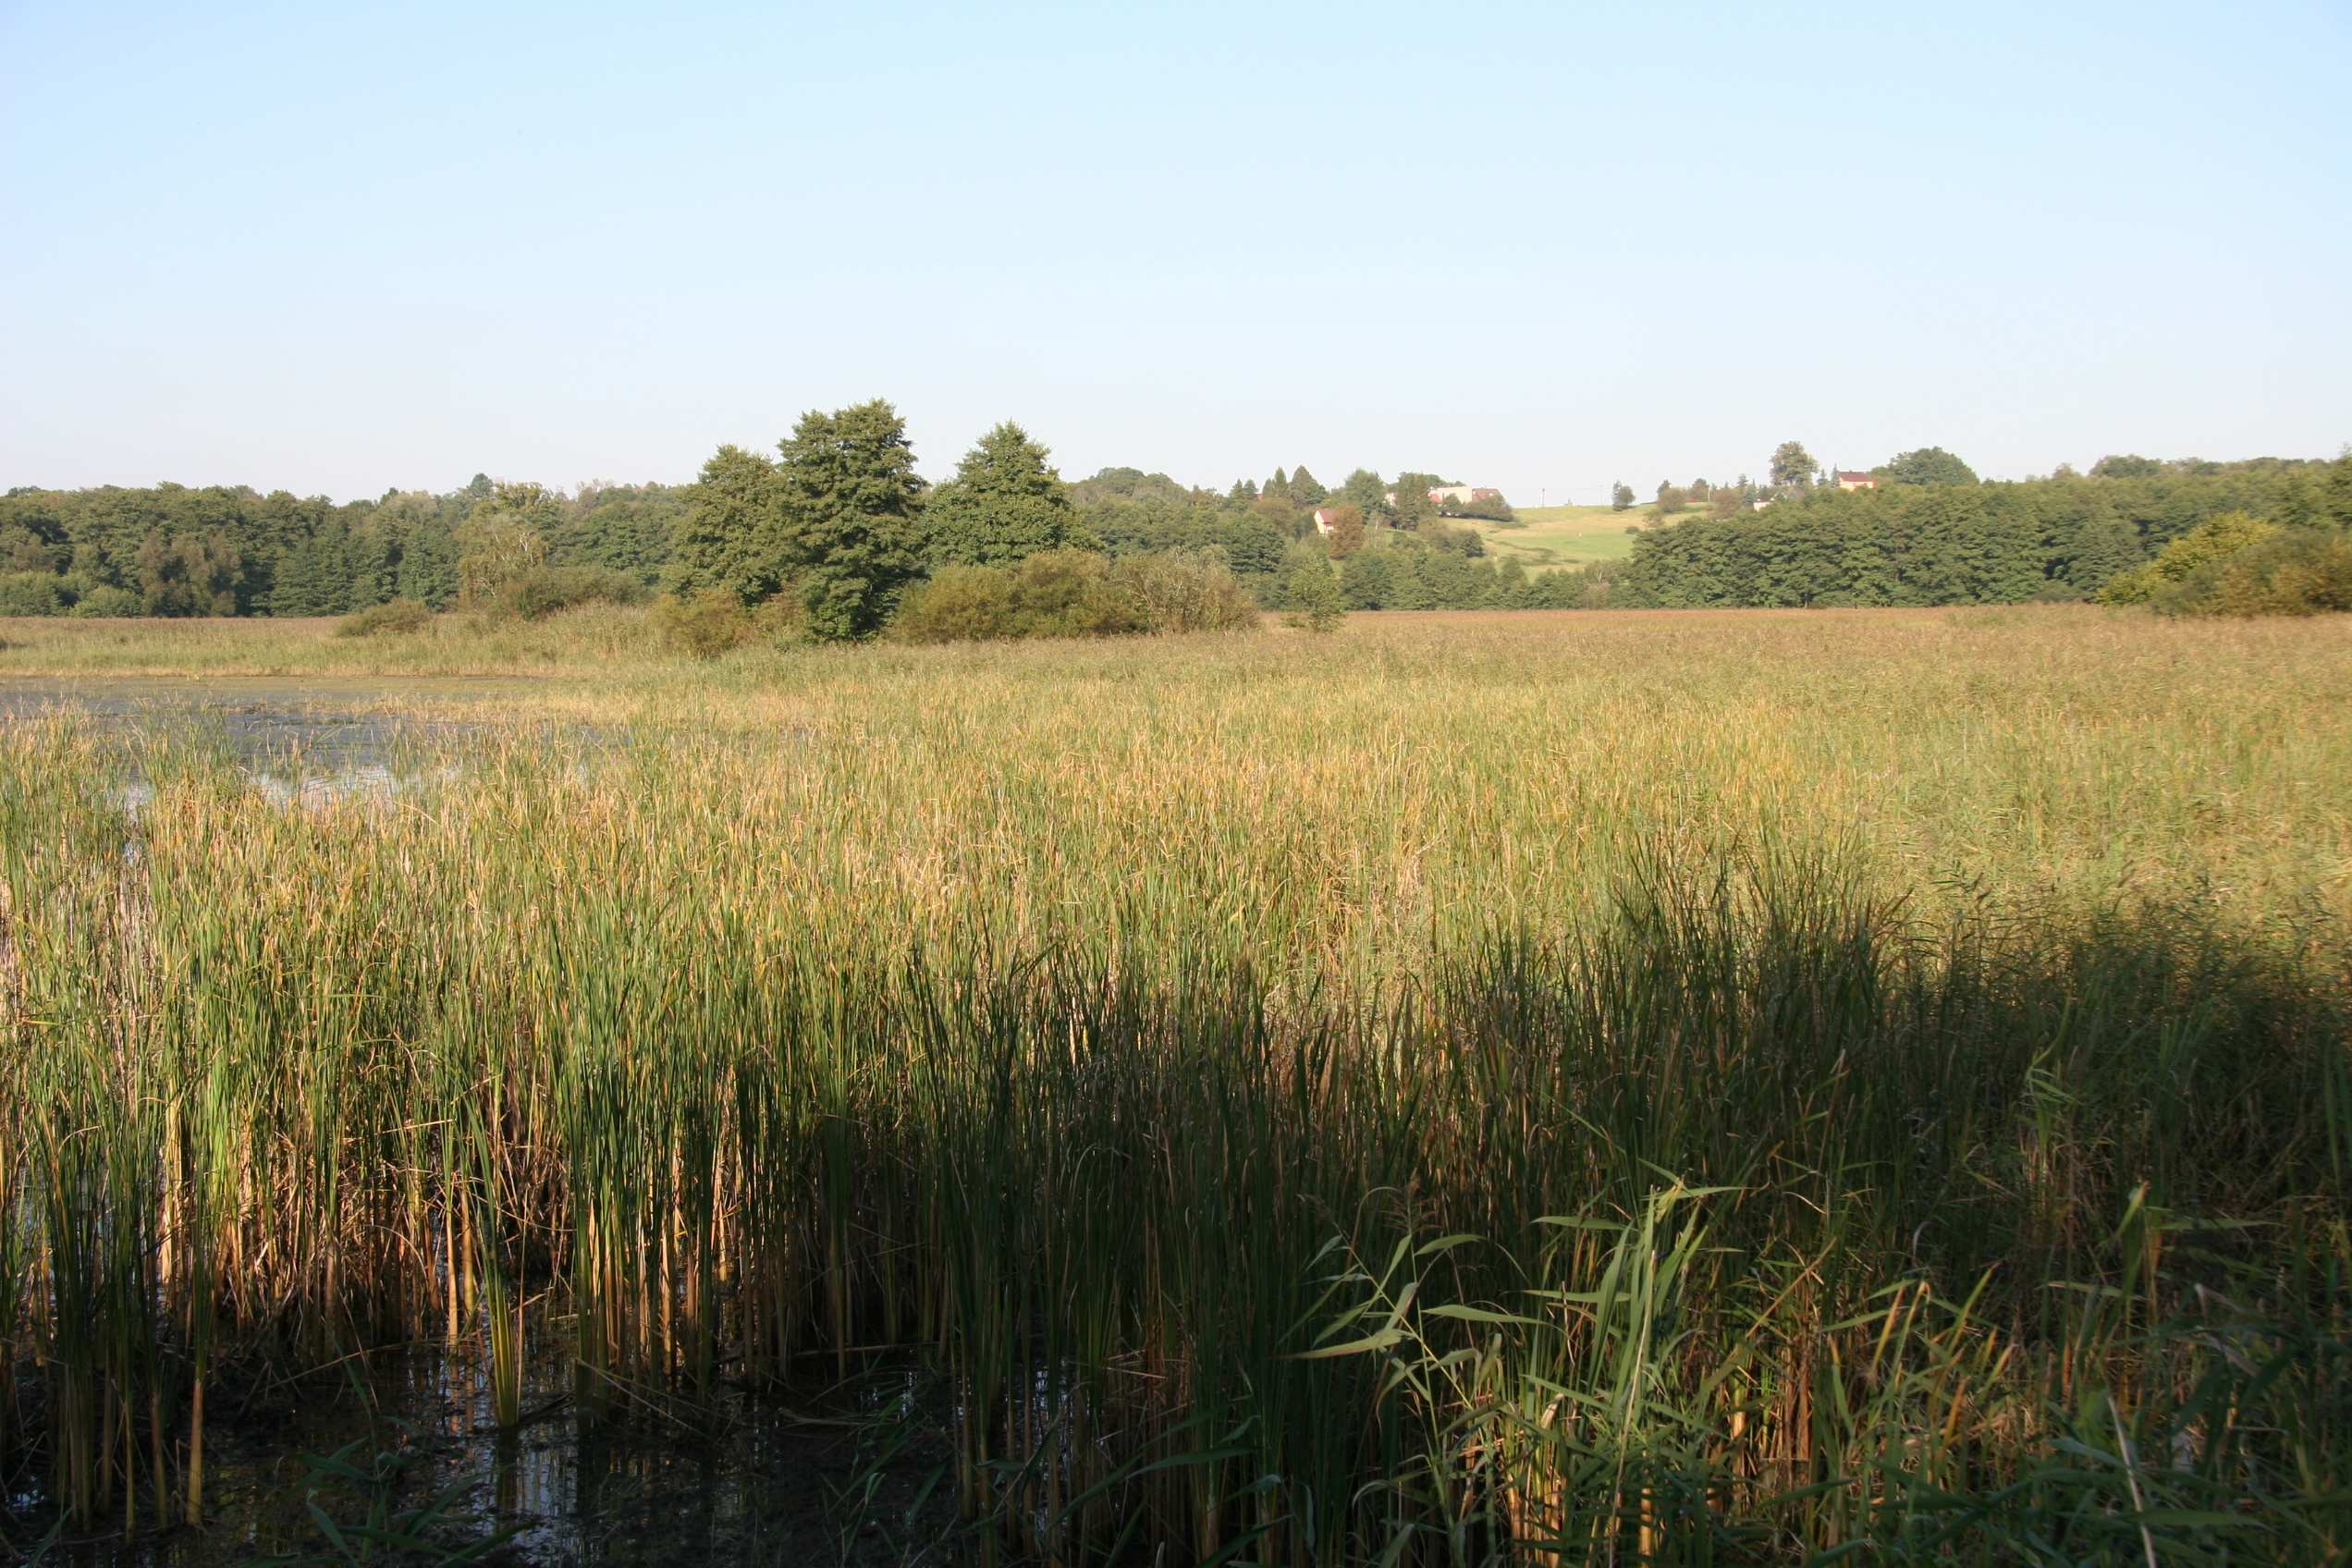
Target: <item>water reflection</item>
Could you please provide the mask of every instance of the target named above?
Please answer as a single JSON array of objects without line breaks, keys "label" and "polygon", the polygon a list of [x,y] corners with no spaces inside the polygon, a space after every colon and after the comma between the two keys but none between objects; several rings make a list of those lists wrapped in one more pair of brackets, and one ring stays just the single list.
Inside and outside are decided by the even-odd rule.
[{"label": "water reflection", "polygon": [[[416,1345],[375,1352],[339,1369],[239,1390],[224,1376],[218,1402],[233,1417],[207,1429],[207,1525],[124,1537],[119,1519],[55,1543],[47,1560],[100,1568],[220,1568],[274,1558],[334,1560],[312,1504],[340,1527],[366,1523],[374,1488],[321,1472],[303,1456],[338,1456],[356,1472],[386,1478],[381,1498],[392,1517],[437,1505],[416,1537],[447,1554],[506,1535],[498,1562],[631,1568],[649,1563],[777,1562],[821,1550],[827,1561],[898,1561],[910,1547],[947,1544],[956,1531],[950,1488],[929,1485],[949,1451],[945,1422],[873,1420],[875,1407],[898,1408],[911,1385],[904,1368],[877,1367],[870,1383],[779,1402],[733,1389],[706,1407],[647,1408],[629,1422],[586,1422],[568,1397],[573,1369],[565,1356],[534,1356],[526,1377],[526,1420],[506,1434],[491,1424],[487,1371],[478,1357]],[[46,1498],[30,1484],[10,1495],[7,1541],[29,1546],[48,1526]]]},{"label": "water reflection", "polygon": [[[420,693],[407,687],[313,686],[300,681],[19,681],[0,687],[0,728],[63,716],[120,736],[167,735],[217,743],[264,798],[282,805],[313,809],[347,800],[382,800],[456,778],[456,767],[424,758],[455,743],[497,736],[510,740],[531,731],[514,723],[423,716],[364,706]],[[110,788],[110,800],[134,813],[153,802],[154,786],[133,766]],[[540,725],[548,736],[582,728]],[[470,687],[464,694],[477,699],[486,692]]]}]

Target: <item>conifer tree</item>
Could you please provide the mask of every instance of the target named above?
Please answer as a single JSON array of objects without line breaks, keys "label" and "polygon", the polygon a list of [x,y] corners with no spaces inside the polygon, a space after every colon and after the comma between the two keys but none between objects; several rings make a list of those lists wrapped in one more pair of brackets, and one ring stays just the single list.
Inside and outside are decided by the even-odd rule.
[{"label": "conifer tree", "polygon": [[924,510],[925,553],[932,565],[1007,566],[1036,553],[1063,547],[1069,541],[1072,513],[1067,491],[1045,447],[1032,441],[1019,425],[1006,421],[986,433],[961,461],[955,477],[937,488]]},{"label": "conifer tree", "polygon": [[321,595],[318,554],[312,541],[304,541],[279,559],[274,575],[269,600],[270,614],[277,618],[297,618],[316,615]]},{"label": "conifer tree", "polygon": [[920,485],[903,421],[887,400],[876,399],[827,413],[810,410],[778,446],[777,520],[779,560],[800,583],[805,629],[819,640],[837,641],[868,637],[886,623],[902,589],[919,570],[921,539],[915,517]]},{"label": "conifer tree", "polygon": [[698,482],[691,488],[688,508],[676,525],[671,546],[671,572],[675,586],[684,594],[722,588],[747,605],[761,602],[778,592],[784,573],[777,517],[778,496],[775,466],[766,456],[726,443],[704,464]]},{"label": "conifer tree", "polygon": [[446,609],[455,602],[458,593],[457,549],[451,530],[437,519],[420,521],[403,537],[396,582],[398,595],[419,601],[436,610]]}]

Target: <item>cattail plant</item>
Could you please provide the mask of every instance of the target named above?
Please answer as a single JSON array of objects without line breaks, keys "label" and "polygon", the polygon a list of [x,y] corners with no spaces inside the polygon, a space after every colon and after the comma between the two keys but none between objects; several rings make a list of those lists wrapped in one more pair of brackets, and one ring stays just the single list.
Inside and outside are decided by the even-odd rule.
[{"label": "cattail plant", "polygon": [[[78,1527],[142,1531],[213,1513],[221,1389],[429,1341],[504,1433],[558,1405],[589,1423],[689,1421],[737,1387],[814,1395],[886,1369],[922,1380],[977,1552],[1073,1563],[1168,1554],[1261,1564],[1857,1561],[2324,1561],[2352,1546],[2352,1248],[2346,1223],[2352,1146],[2350,640],[2332,631],[1899,617],[1456,624],[1126,647],[755,652],[692,677],[649,662],[484,697],[472,729],[413,731],[374,792],[265,790],[217,733],[117,741],[68,716],[0,729],[0,1441]],[[532,632],[484,660],[566,657]]]}]

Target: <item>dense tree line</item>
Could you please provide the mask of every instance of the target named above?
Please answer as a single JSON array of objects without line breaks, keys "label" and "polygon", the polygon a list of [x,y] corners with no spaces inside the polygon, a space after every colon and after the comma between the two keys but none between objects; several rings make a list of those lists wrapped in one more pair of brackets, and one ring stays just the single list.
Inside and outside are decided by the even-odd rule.
[{"label": "dense tree line", "polygon": [[2352,456],[2332,462],[2261,459],[2234,464],[2128,462],[2121,478],[2110,459],[2093,478],[2069,474],[2014,483],[1978,483],[1950,455],[1929,447],[1905,465],[1923,475],[1850,492],[1789,483],[1761,509],[1690,519],[1641,533],[1630,561],[1608,574],[1607,602],[1625,606],[1934,606],[2088,599],[2211,517],[2240,510],[2290,528],[2352,525]]},{"label": "dense tree line", "polygon": [[663,580],[686,498],[678,486],[586,484],[569,496],[533,485],[501,485],[481,475],[450,492],[390,491],[375,500],[344,504],[242,487],[104,487],[67,492],[18,487],[0,496],[0,614],[336,616],[401,597],[443,609],[459,599],[470,549],[485,568],[496,564],[501,538],[520,545],[534,566],[603,572],[649,587]]},{"label": "dense tree line", "polygon": [[1010,422],[986,433],[942,484],[925,484],[896,410],[878,400],[804,416],[772,453],[721,446],[692,485],[583,485],[574,494],[484,477],[449,492],[400,491],[350,504],[231,487],[11,491],[0,497],[0,614],[337,616],[398,600],[540,612],[589,598],[723,593],[745,609],[774,603],[816,638],[864,638],[890,623],[909,592],[949,569],[1008,571],[1036,557],[1079,552],[1110,564],[1143,557],[1212,562],[1265,608],[1403,609],[1775,606],[1929,606],[2091,598],[2211,518],[2239,512],[2289,532],[2352,523],[2352,460],[2162,461],[2125,455],[2044,480],[1984,484],[1953,453],[1924,447],[1877,467],[1878,488],[1844,492],[1795,441],[1772,454],[1770,484],[1660,484],[1660,512],[1704,506],[1706,513],[1639,533],[1631,560],[1542,573],[1491,557],[1464,515],[1509,519],[1508,503],[1432,504],[1439,474],[1354,470],[1333,490],[1301,467],[1215,491],[1129,467],[1065,484],[1044,447]]},{"label": "dense tree line", "polygon": [[[1117,560],[1179,555],[1219,562],[1257,603],[1281,608],[1304,562],[1341,581],[1352,606],[1457,607],[1546,601],[1520,570],[1481,561],[1481,536],[1450,521],[1426,498],[1438,475],[1355,471],[1336,493],[1301,466],[1217,492],[1127,467],[1065,484],[1042,447],[1009,422],[986,434],[943,484],[925,484],[897,411],[878,401],[805,416],[771,453],[722,446],[692,485],[586,484],[574,494],[481,476],[450,492],[398,491],[352,504],[227,486],[14,490],[0,497],[0,614],[336,616],[402,600],[427,606],[541,606],[666,589],[683,596],[721,589],[745,606],[784,603],[814,636],[864,637],[885,625],[910,587],[949,567],[1008,568],[1041,554],[1076,549]],[[1353,525],[1329,540],[1315,527],[1314,511],[1330,502]],[[1507,504],[1488,502],[1467,510],[1508,516]]]}]

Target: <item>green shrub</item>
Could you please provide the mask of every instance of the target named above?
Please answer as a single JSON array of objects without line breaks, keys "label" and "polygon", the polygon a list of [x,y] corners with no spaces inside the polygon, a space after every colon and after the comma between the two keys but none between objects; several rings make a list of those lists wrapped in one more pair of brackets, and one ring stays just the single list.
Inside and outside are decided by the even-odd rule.
[{"label": "green shrub", "polygon": [[1060,549],[1032,554],[1013,566],[1010,634],[1018,637],[1070,637],[1133,634],[1151,630],[1145,603],[1113,579],[1109,561],[1101,555],[1080,550]]},{"label": "green shrub", "polygon": [[119,587],[101,584],[89,589],[82,594],[70,611],[73,616],[87,618],[135,618],[143,614],[144,603],[139,594]]},{"label": "green shrub", "polygon": [[948,566],[908,593],[891,630],[894,635],[908,642],[931,643],[994,639],[1011,635],[1012,581],[1011,572],[993,567]]},{"label": "green shrub", "polygon": [[892,632],[903,641],[923,643],[1011,638],[1109,636],[1223,629],[1256,624],[1258,613],[1247,592],[1215,551],[1141,555],[1112,562],[1091,551],[1067,549],[1038,552],[1008,568],[954,566],[942,569],[905,597]]},{"label": "green shrub", "polygon": [[1146,628],[1154,633],[1236,630],[1259,624],[1259,609],[1249,592],[1215,549],[1204,549],[1136,555],[1121,558],[1111,568],[1110,582],[1141,603]]},{"label": "green shrub", "polygon": [[2156,557],[2139,568],[2112,579],[2101,591],[2100,602],[2113,606],[2146,604],[2211,563],[2225,557],[2278,532],[2279,526],[2241,510],[2218,513],[2167,545]]},{"label": "green shrub", "polygon": [[505,614],[525,619],[538,619],[572,607],[594,603],[635,604],[643,602],[647,592],[638,579],[624,573],[590,566],[542,567],[532,569],[507,581],[497,591],[496,606]]},{"label": "green shrub", "polygon": [[2339,532],[2300,529],[2273,533],[2222,558],[2208,562],[2177,584],[2157,594],[2150,603],[2162,613],[2198,616],[2258,617],[2352,611],[2352,537]]},{"label": "green shrub", "polygon": [[1038,552],[1008,568],[956,566],[944,569],[907,596],[894,629],[900,637],[915,642],[1118,635],[1148,630],[1145,606],[1112,580],[1109,565],[1102,556],[1077,549]]},{"label": "green shrub", "polygon": [[671,651],[706,661],[755,640],[760,631],[735,594],[726,589],[711,588],[686,597],[667,597],[655,606],[654,618],[665,646]]},{"label": "green shrub", "polygon": [[785,590],[761,603],[750,612],[757,631],[763,636],[779,642],[799,636],[802,627],[803,608],[799,594],[788,584]]},{"label": "green shrub", "polygon": [[50,572],[20,571],[0,574],[0,616],[37,617],[58,614],[65,606],[59,579]]},{"label": "green shrub", "polygon": [[1341,589],[1327,566],[1302,566],[1294,570],[1288,580],[1286,595],[1290,607],[1283,617],[1287,624],[1298,629],[1322,633],[1333,631],[1343,618],[1345,606]]},{"label": "green shrub", "polygon": [[411,598],[397,597],[391,600],[363,608],[342,619],[337,626],[337,635],[344,637],[409,634],[427,630],[433,622],[433,612],[423,603]]}]

